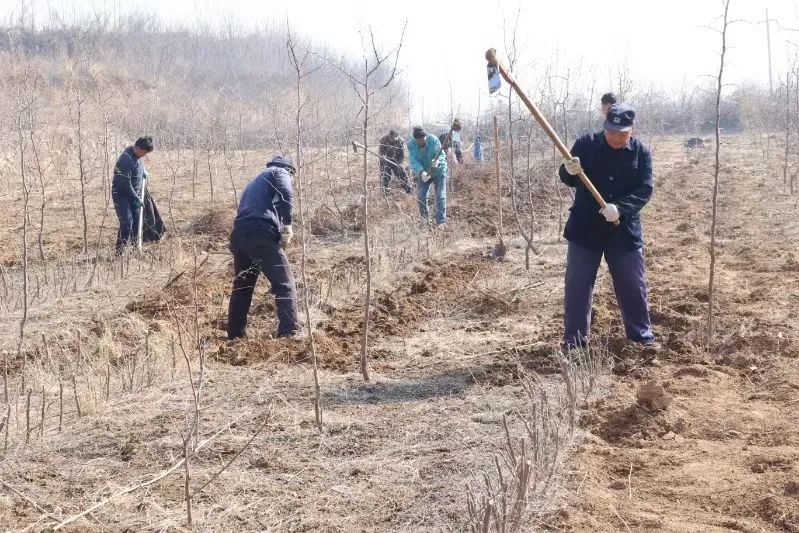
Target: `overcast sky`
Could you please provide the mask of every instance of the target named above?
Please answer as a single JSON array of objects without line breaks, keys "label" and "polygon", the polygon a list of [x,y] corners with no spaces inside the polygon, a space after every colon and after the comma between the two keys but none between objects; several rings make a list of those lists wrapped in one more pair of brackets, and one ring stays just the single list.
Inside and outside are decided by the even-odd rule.
[{"label": "overcast sky", "polygon": [[[567,69],[577,85],[585,84],[587,79],[595,79],[597,93],[614,88],[610,77],[625,64],[638,89],[654,84],[668,89],[707,83],[706,76],[717,73],[720,36],[707,27],[719,25],[722,5],[720,0],[640,0],[636,2],[606,2],[595,0],[519,0],[477,2],[438,0],[147,0],[28,0],[24,1],[43,16],[49,7],[64,12],[140,9],[157,14],[166,21],[188,24],[197,19],[211,20],[234,19],[244,27],[287,20],[298,31],[346,53],[359,54],[361,50],[360,32],[370,25],[385,46],[396,44],[405,19],[408,24],[401,60],[403,75],[411,90],[412,122],[449,111],[451,96],[457,112],[473,112],[480,92],[483,107],[488,102],[483,54],[488,47],[497,47],[504,57],[503,28],[512,30],[521,4],[517,37],[521,55],[515,71],[521,81],[538,78],[547,66],[557,63],[560,74]],[[775,87],[785,71],[788,57],[793,56],[799,42],[799,25],[799,0],[731,0],[730,19],[741,20],[730,28],[727,81],[732,84],[746,80],[768,86],[767,38],[764,21],[767,7],[771,20],[771,39]],[[20,0],[0,0],[0,17],[19,9]]]}]

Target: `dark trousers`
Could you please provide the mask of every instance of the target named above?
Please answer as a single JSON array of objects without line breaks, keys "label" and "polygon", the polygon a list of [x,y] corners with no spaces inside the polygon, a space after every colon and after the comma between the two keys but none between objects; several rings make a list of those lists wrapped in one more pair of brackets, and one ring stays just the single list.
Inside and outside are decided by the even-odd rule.
[{"label": "dark trousers", "polygon": [[463,162],[463,154],[460,142],[453,142],[453,147],[454,153],[458,162],[462,164]]},{"label": "dark trousers", "polygon": [[119,222],[119,227],[115,249],[117,254],[121,254],[125,246],[135,244],[137,238],[138,220],[140,213],[140,209],[135,208],[131,200],[112,191],[112,199]]},{"label": "dark trousers", "polygon": [[591,311],[594,286],[599,265],[603,254],[612,278],[616,297],[621,311],[627,338],[636,342],[648,342],[654,340],[648,309],[646,278],[644,261],[642,249],[627,251],[595,251],[569,241],[568,246],[565,281],[564,316],[564,343],[568,346],[580,346],[588,339],[590,332]]},{"label": "dark trousers", "polygon": [[233,254],[235,276],[229,306],[227,334],[229,339],[241,337],[245,334],[248,314],[255,286],[260,272],[264,274],[271,284],[271,292],[275,298],[278,321],[277,336],[288,336],[299,329],[297,312],[295,283],[288,259],[280,244],[280,237],[277,229],[266,221],[236,223],[230,238],[230,249]]},{"label": "dark trousers", "polygon": [[389,190],[389,185],[392,177],[396,177],[405,192],[409,193],[411,189],[408,176],[404,168],[399,164],[393,163],[380,159],[380,164],[381,182],[385,190]]}]

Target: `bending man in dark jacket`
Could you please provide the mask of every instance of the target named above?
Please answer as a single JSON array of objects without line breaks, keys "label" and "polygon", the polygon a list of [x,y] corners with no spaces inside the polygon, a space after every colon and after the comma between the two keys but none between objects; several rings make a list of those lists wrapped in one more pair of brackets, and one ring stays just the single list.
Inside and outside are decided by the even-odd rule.
[{"label": "bending man in dark jacket", "polygon": [[242,194],[230,239],[230,249],[233,254],[235,276],[230,300],[227,332],[229,340],[245,336],[248,313],[259,272],[263,272],[271,285],[271,291],[275,297],[278,319],[277,337],[290,336],[299,329],[297,314],[295,283],[287,256],[283,248],[288,245],[293,235],[292,226],[293,196],[291,178],[295,170],[292,159],[282,156],[275,156],[264,171],[249,182]]},{"label": "bending man in dark jacket", "polygon": [[411,189],[408,176],[405,170],[402,166],[404,159],[404,143],[395,130],[390,130],[389,134],[381,138],[378,152],[381,157],[379,164],[381,176],[381,181],[385,191],[389,190],[389,185],[392,177],[396,177],[406,193],[410,193]]},{"label": "bending man in dark jacket", "polygon": [[[593,290],[599,265],[603,255],[609,268],[628,339],[647,345],[654,345],[654,339],[648,311],[646,277],[642,250],[643,240],[639,213],[651,197],[653,190],[652,157],[648,147],[632,136],[635,113],[634,109],[624,104],[614,104],[607,113],[604,131],[579,137],[571,151],[573,160],[565,160],[559,171],[561,182],[576,188],[575,199],[563,235],[568,241],[568,249],[565,282],[564,343],[567,348],[582,346],[589,337]],[[582,167],[608,205],[602,210],[577,176]],[[619,220],[618,228],[612,224]]]},{"label": "bending man in dark jacket", "polygon": [[134,145],[126,148],[119,158],[116,164],[112,181],[112,198],[119,222],[118,236],[115,249],[117,255],[121,254],[125,246],[134,244],[142,203],[142,186],[146,170],[141,159],[154,149],[153,141],[150,136],[138,138]]}]

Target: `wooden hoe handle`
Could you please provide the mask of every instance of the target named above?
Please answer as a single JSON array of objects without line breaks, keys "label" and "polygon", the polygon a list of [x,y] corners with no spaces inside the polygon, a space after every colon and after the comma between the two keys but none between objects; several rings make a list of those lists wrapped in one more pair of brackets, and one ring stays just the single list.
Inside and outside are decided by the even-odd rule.
[{"label": "wooden hoe handle", "polygon": [[[485,57],[488,62],[488,66],[496,66],[505,80],[514,90],[527,107],[535,119],[553,142],[558,150],[564,158],[572,159],[572,156],[566,146],[565,146],[547,120],[534,103],[531,101],[504,67],[496,58],[496,49],[492,48],[485,52]],[[601,208],[605,208],[607,204],[583,170],[581,169],[578,175],[582,183],[590,192]],[[618,220],[613,223],[616,226],[620,225]]]}]

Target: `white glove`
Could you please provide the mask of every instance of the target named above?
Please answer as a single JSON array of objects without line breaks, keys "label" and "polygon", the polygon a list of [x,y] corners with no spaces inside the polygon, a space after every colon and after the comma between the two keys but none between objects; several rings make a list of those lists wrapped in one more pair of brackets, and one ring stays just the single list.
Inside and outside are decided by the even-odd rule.
[{"label": "white glove", "polygon": [[437,158],[431,164],[431,168],[438,168],[439,166],[440,160],[441,159]]},{"label": "white glove", "polygon": [[429,180],[430,179],[429,174],[427,171],[423,171],[420,173],[420,177],[423,182],[427,183]]},{"label": "white glove", "polygon": [[564,157],[563,163],[567,172],[573,176],[578,175],[582,169],[580,163],[579,157],[573,157],[571,160]]},{"label": "white glove", "polygon": [[620,215],[617,205],[610,203],[612,204],[607,204],[605,208],[601,209],[599,212],[604,216],[607,221],[612,223],[618,221],[620,217]]},{"label": "white glove", "polygon": [[291,225],[284,225],[281,234],[281,244],[284,248],[288,246],[290,242],[293,237],[293,230]]}]

